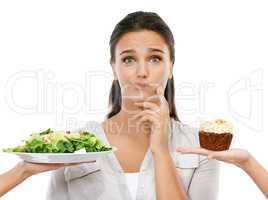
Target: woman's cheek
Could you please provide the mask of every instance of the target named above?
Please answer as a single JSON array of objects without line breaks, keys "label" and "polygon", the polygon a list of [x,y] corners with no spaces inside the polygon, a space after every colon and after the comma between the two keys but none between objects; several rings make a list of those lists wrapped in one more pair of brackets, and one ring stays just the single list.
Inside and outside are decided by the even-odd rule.
[{"label": "woman's cheek", "polygon": [[130,66],[128,67],[123,67],[118,70],[117,69],[118,78],[125,82],[130,80],[134,78],[132,77],[135,77],[136,74],[135,67]]}]

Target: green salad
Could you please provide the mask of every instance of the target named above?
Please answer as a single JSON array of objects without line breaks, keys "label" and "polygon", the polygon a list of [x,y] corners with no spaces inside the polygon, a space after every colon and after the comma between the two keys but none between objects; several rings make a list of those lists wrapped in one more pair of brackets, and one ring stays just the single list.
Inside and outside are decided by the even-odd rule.
[{"label": "green salad", "polygon": [[40,133],[33,133],[28,140],[23,141],[23,144],[16,147],[12,148],[3,149],[4,152],[13,152],[36,153],[73,153],[80,150],[84,149],[88,152],[95,152],[108,151],[112,149],[111,147],[106,147],[93,133],[85,132],[55,132],[50,128]]}]

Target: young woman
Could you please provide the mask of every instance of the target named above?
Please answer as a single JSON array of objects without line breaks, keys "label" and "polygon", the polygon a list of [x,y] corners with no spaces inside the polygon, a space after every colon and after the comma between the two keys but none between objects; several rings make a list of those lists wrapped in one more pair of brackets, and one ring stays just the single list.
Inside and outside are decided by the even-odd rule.
[{"label": "young woman", "polygon": [[262,166],[248,151],[240,149],[231,149],[227,151],[222,151],[216,152],[208,150],[202,148],[182,147],[178,147],[176,151],[186,154],[192,153],[201,155],[206,156],[210,159],[215,159],[232,164],[240,168],[246,172],[252,179],[264,194],[268,200],[268,173],[266,169],[262,167]]},{"label": "young woman", "polygon": [[5,173],[1,175],[0,176],[0,197],[2,196],[29,177],[35,174],[37,174],[43,172],[57,169],[66,165],[62,164],[43,164],[45,165],[37,164],[33,164],[24,162],[20,162],[12,169]]},{"label": "young woman", "polygon": [[180,122],[177,115],[174,100],[175,92],[174,88],[173,69],[175,58],[173,35],[166,23],[155,13],[139,11],[129,14],[117,24],[110,38],[111,65],[114,77],[109,99],[111,110],[103,122],[90,121],[82,130],[94,132],[105,144],[117,147],[117,151],[98,160],[94,163],[56,170],[52,175],[50,185],[47,196],[47,200],[86,200],[91,199],[128,200],[132,199],[147,200],[161,199],[184,200],[188,199],[195,200],[216,200],[218,192],[218,162],[214,160],[201,159],[199,155],[179,155],[176,151],[176,147],[185,145],[194,147],[198,147],[198,130]]}]

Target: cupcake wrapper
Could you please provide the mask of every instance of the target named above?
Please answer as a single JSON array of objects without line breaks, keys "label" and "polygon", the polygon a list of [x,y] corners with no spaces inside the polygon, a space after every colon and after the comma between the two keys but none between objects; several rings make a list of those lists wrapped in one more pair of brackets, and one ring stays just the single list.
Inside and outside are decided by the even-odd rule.
[{"label": "cupcake wrapper", "polygon": [[228,150],[231,144],[231,143],[233,136],[231,133],[225,133],[219,134],[200,131],[199,134],[200,147],[210,150],[217,151],[221,151]]}]

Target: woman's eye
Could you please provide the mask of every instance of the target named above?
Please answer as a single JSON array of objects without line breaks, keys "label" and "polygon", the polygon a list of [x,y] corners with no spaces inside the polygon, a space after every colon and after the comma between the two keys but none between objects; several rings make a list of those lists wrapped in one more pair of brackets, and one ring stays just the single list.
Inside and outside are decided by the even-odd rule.
[{"label": "woman's eye", "polygon": [[161,58],[157,56],[154,56],[150,58],[150,62],[153,63],[159,63],[161,60]]},{"label": "woman's eye", "polygon": [[128,64],[128,65],[134,63],[135,61],[135,59],[131,57],[127,57],[122,59],[123,63]]}]

